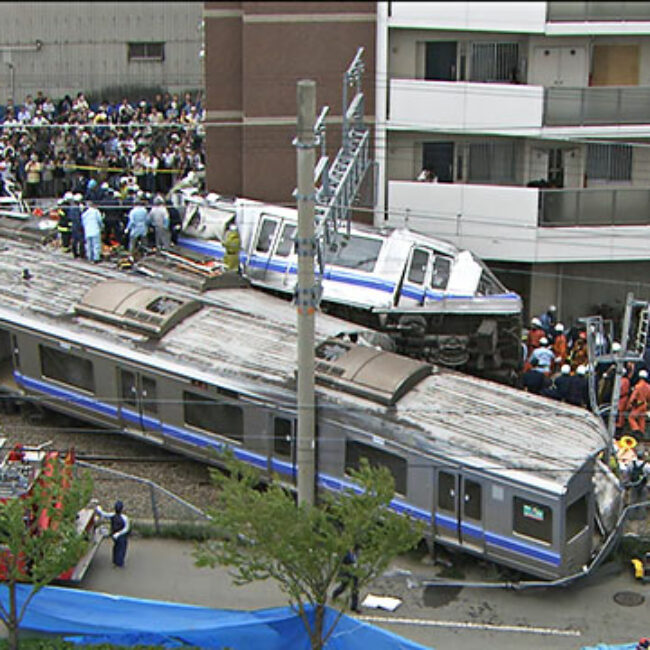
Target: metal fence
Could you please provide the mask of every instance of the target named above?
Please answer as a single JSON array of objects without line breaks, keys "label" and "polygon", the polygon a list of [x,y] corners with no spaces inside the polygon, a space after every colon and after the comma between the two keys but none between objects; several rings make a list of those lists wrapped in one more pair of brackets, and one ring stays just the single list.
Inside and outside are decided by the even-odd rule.
[{"label": "metal fence", "polygon": [[183,525],[195,525],[206,524],[210,518],[201,508],[188,502],[150,480],[134,476],[112,469],[77,460],[75,467],[77,471],[88,471],[94,483],[93,495],[105,510],[110,510],[116,499],[124,500],[126,512],[134,522],[152,526],[156,533],[160,533],[165,527]]},{"label": "metal fence", "polygon": [[650,3],[644,2],[613,2],[588,1],[584,2],[549,2],[547,6],[547,21],[583,21],[588,20],[601,21],[646,20],[650,19]]},{"label": "metal fence", "polygon": [[545,126],[628,124],[650,124],[650,87],[622,87],[546,88],[544,94],[544,117],[543,122]]},{"label": "metal fence", "polygon": [[578,190],[562,189],[558,190],[546,189],[540,191],[539,227],[607,226],[641,226],[650,225],[650,189],[645,188],[614,189],[587,188]]}]

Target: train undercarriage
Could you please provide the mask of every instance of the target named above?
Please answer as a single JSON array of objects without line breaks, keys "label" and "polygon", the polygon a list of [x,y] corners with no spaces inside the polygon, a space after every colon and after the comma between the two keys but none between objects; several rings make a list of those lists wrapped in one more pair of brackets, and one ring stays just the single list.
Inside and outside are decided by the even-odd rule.
[{"label": "train undercarriage", "polygon": [[520,314],[497,315],[493,314],[424,314],[396,312],[385,315],[331,302],[323,302],[321,308],[327,313],[389,335],[395,351],[406,356],[453,368],[473,375],[507,384],[514,385],[522,363],[521,341],[522,321]]}]

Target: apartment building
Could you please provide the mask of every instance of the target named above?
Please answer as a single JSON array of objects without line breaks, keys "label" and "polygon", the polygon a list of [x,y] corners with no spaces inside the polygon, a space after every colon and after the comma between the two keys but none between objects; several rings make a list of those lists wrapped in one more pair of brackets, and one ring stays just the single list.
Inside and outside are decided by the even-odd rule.
[{"label": "apartment building", "polygon": [[[376,224],[403,225],[453,241],[487,259],[509,286],[523,294],[531,317],[550,304],[556,304],[566,322],[606,305],[618,318],[629,290],[639,299],[650,299],[650,2],[381,2],[377,4],[376,125],[376,159],[379,167]],[[434,173],[437,182],[415,181],[423,167]]]}]

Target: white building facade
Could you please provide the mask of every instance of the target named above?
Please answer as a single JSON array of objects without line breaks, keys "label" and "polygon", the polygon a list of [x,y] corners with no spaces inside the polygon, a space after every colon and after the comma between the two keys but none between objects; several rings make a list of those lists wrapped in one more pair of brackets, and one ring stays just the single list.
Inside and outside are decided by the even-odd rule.
[{"label": "white building facade", "polygon": [[12,98],[16,104],[23,103],[27,94],[35,95],[39,90],[55,99],[81,91],[95,95],[101,100],[104,93],[115,94],[160,89],[178,93],[203,89],[203,61],[200,55],[203,45],[202,18],[203,2],[84,2],[0,2],[0,105]]},{"label": "white building facade", "polygon": [[[375,225],[402,225],[447,239],[484,257],[504,280],[524,297],[531,317],[556,303],[564,322],[598,311],[618,318],[629,290],[641,299],[650,299],[650,2],[379,2],[378,6],[376,81],[376,159],[378,163],[378,202]],[[434,173],[438,182],[416,182],[423,167]]]}]

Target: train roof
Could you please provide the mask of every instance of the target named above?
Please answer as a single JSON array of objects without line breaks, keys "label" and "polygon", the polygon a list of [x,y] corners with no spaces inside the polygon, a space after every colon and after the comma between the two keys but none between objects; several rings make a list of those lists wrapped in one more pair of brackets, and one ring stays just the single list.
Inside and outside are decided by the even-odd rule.
[{"label": "train roof", "polygon": [[[95,347],[168,372],[219,385],[251,399],[295,404],[295,378],[297,339],[295,308],[290,303],[250,288],[218,289],[200,293],[166,282],[75,259],[61,253],[7,240],[0,245],[0,319],[21,324],[75,345]],[[318,350],[317,383],[323,402],[339,407],[337,417],[347,426],[370,435],[372,421],[402,447],[449,459],[449,463],[472,467],[547,490],[563,492],[571,478],[605,447],[605,431],[601,421],[588,411],[446,369],[435,367],[371,347],[337,344],[338,352],[324,350],[324,342],[342,333],[353,334],[359,327],[319,313],[315,321]],[[150,304],[174,322],[134,327],[91,312],[83,306],[137,317]],[[162,327],[155,333],[149,327]]]}]

